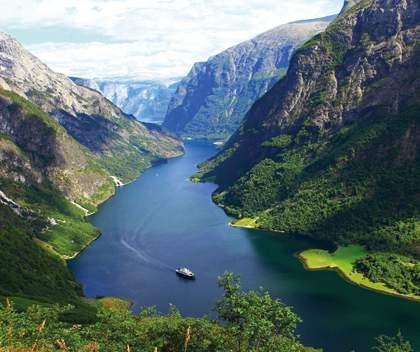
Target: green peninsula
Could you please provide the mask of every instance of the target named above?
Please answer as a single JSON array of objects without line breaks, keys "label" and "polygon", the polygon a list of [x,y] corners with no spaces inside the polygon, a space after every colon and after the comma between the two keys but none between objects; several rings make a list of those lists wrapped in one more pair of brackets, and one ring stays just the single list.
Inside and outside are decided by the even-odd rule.
[{"label": "green peninsula", "polygon": [[299,258],[304,264],[306,269],[311,270],[336,270],[346,279],[350,282],[359,286],[376,291],[403,298],[420,301],[420,296],[412,294],[404,294],[390,287],[382,282],[374,282],[361,273],[355,270],[355,264],[360,260],[368,256],[368,252],[363,246],[355,245],[340,247],[333,253],[331,253],[326,250],[315,249],[307,250],[299,254]]}]

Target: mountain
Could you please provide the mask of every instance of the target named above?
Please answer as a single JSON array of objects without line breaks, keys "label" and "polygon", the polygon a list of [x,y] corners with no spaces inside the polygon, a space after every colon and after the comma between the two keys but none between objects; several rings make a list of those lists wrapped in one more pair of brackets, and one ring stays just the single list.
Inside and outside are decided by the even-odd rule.
[{"label": "mountain", "polygon": [[277,82],[286,72],[292,54],[301,44],[314,35],[324,30],[335,16],[296,22],[277,27],[250,40],[228,49],[204,62],[195,64],[188,75],[182,80],[170,102],[163,126],[185,137],[211,139],[226,139],[238,128],[242,119],[253,103]]},{"label": "mountain", "polygon": [[[420,102],[420,2],[413,0],[365,0],[349,8],[322,33],[316,36],[297,51],[292,60],[287,75],[264,96],[252,106],[240,128],[216,157],[201,165],[198,177],[204,180],[210,179],[221,185],[214,195],[215,201],[237,217],[249,217],[256,227],[302,233],[340,245],[354,243],[365,245],[374,253],[363,273],[404,293],[420,294],[420,265],[418,261],[420,254]],[[389,251],[404,257],[391,257]],[[408,267],[411,273],[409,278],[405,273]],[[390,269],[391,262],[396,268]]]},{"label": "mountain", "polygon": [[149,81],[117,79],[87,79],[70,77],[76,84],[97,90],[116,105],[122,109],[125,113],[133,115],[138,119],[144,122],[161,124],[165,117],[171,96],[175,93],[178,82],[173,82],[167,83],[155,81]]},{"label": "mountain", "polygon": [[78,86],[63,75],[54,72],[26,50],[8,34],[0,33],[0,275],[0,297],[12,297],[21,309],[34,302],[49,303],[53,302],[70,303],[88,315],[97,308],[80,299],[82,291],[68,270],[64,260],[74,256],[99,235],[98,230],[85,221],[85,216],[114,193],[115,185],[132,180],[155,161],[180,155],[183,150],[182,143],[159,126],[150,124],[144,125],[131,116],[125,114],[99,93],[91,89]]},{"label": "mountain", "polygon": [[100,167],[95,157],[68,134],[65,129],[38,107],[15,93],[0,89],[0,278],[0,296],[18,297],[17,305],[35,301],[63,301],[77,305],[80,303],[78,297],[81,291],[64,264],[63,259],[72,256],[97,237],[98,231],[84,221],[85,210],[80,205],[92,210],[100,202],[111,196],[115,187],[107,171]]},{"label": "mountain", "polygon": [[341,16],[342,15],[349,9],[363,0],[345,0],[344,3],[342,10],[341,10],[339,15]]},{"label": "mountain", "polygon": [[182,151],[182,147],[176,139],[156,128],[149,128],[139,122],[133,117],[125,114],[97,91],[79,86],[63,75],[54,72],[34,56],[26,50],[15,40],[7,34],[0,33],[0,87],[13,91],[37,105],[62,125],[70,135],[101,159],[101,162],[111,174],[128,181],[138,175],[139,171],[150,165],[151,160],[155,158],[178,156]]}]

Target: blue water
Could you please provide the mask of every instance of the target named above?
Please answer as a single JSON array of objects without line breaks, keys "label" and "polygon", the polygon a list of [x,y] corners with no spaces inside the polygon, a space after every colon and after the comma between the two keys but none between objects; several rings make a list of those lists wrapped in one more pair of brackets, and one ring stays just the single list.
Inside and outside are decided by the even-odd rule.
[{"label": "blue water", "polygon": [[[369,351],[375,337],[381,334],[395,334],[399,328],[420,350],[420,303],[408,301],[372,292],[352,285],[342,279],[333,271],[310,272],[305,270],[294,254],[305,249],[318,247],[322,244],[304,238],[253,230],[238,229],[228,226],[229,218],[211,200],[211,194],[216,188],[211,184],[196,184],[189,182],[188,177],[194,173],[196,165],[215,153],[215,147],[191,142],[187,146],[186,155],[150,169],[136,181],[118,190],[115,196],[101,206],[99,212],[90,218],[91,223],[100,229],[104,234],[69,265],[88,297],[105,296],[117,296],[133,301],[133,311],[137,312],[141,307],[155,305],[161,312],[166,312],[170,303],[175,304],[183,314],[193,316],[212,315],[215,301],[220,294],[216,278],[226,271],[233,271],[241,276],[244,289],[264,287],[274,296],[293,306],[304,322],[299,329],[303,342],[308,345],[323,348],[327,352]],[[197,281],[183,280],[175,275],[174,268],[185,265],[197,273]]]}]

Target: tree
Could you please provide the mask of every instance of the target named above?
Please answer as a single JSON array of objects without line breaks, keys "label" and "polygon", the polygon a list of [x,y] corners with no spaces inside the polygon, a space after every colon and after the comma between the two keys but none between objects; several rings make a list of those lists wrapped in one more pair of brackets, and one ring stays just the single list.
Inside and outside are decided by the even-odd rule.
[{"label": "tree", "polygon": [[411,345],[409,341],[405,340],[405,339],[399,331],[395,337],[381,336],[377,338],[377,345],[373,349],[374,351],[379,352],[415,352]]},{"label": "tree", "polygon": [[236,335],[238,347],[238,351],[272,351],[275,346],[281,343],[282,345],[287,344],[297,346],[295,331],[298,323],[301,322],[300,318],[288,307],[284,303],[277,299],[272,299],[268,292],[262,290],[256,291],[242,292],[241,290],[239,277],[231,273],[225,273],[219,280],[219,286],[223,288],[224,292],[223,297],[216,303],[216,308],[219,318],[227,322]]}]

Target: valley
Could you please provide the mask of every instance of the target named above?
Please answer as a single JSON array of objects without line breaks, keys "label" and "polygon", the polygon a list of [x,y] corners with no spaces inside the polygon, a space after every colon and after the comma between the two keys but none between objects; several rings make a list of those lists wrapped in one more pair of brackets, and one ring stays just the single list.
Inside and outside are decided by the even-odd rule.
[{"label": "valley", "polygon": [[[117,190],[116,195],[100,207],[98,212],[89,218],[90,223],[101,230],[103,235],[68,265],[88,297],[107,296],[121,297],[132,303],[132,311],[137,312],[143,307],[155,305],[160,312],[167,313],[170,303],[175,305],[184,316],[200,317],[204,315],[214,316],[214,303],[220,293],[216,283],[217,277],[229,270],[240,275],[244,289],[258,289],[261,285],[272,294],[294,308],[303,321],[298,330],[304,345],[322,348],[327,352],[356,350],[361,351],[368,350],[377,335],[384,334],[393,335],[399,329],[417,347],[420,343],[417,324],[420,308],[418,303],[377,293],[349,284],[336,273],[327,271],[308,272],[295,255],[305,250],[320,247],[329,249],[328,244],[288,234],[271,233],[266,231],[235,228],[228,225],[231,219],[210,200],[216,185],[191,183],[188,179],[194,172],[196,164],[214,154],[214,147],[206,143],[188,142],[184,156],[147,170],[143,176],[134,182]],[[186,265],[197,274],[196,282],[186,281],[176,276],[174,271],[176,267]],[[357,342],[348,331],[358,331]]]},{"label": "valley", "polygon": [[[263,6],[247,0],[239,4],[196,1],[182,8],[180,1],[146,3],[110,2],[76,4],[63,8],[27,0],[27,8],[10,3],[14,17],[3,11],[5,32],[0,32],[0,352],[49,352],[57,349],[72,352],[154,351],[159,352],[352,352],[414,352],[420,349],[420,5],[418,0],[344,0],[336,7],[322,0],[298,0],[287,5],[267,0]],[[295,21],[304,12],[313,19]],[[24,39],[23,45],[12,33]]]}]

